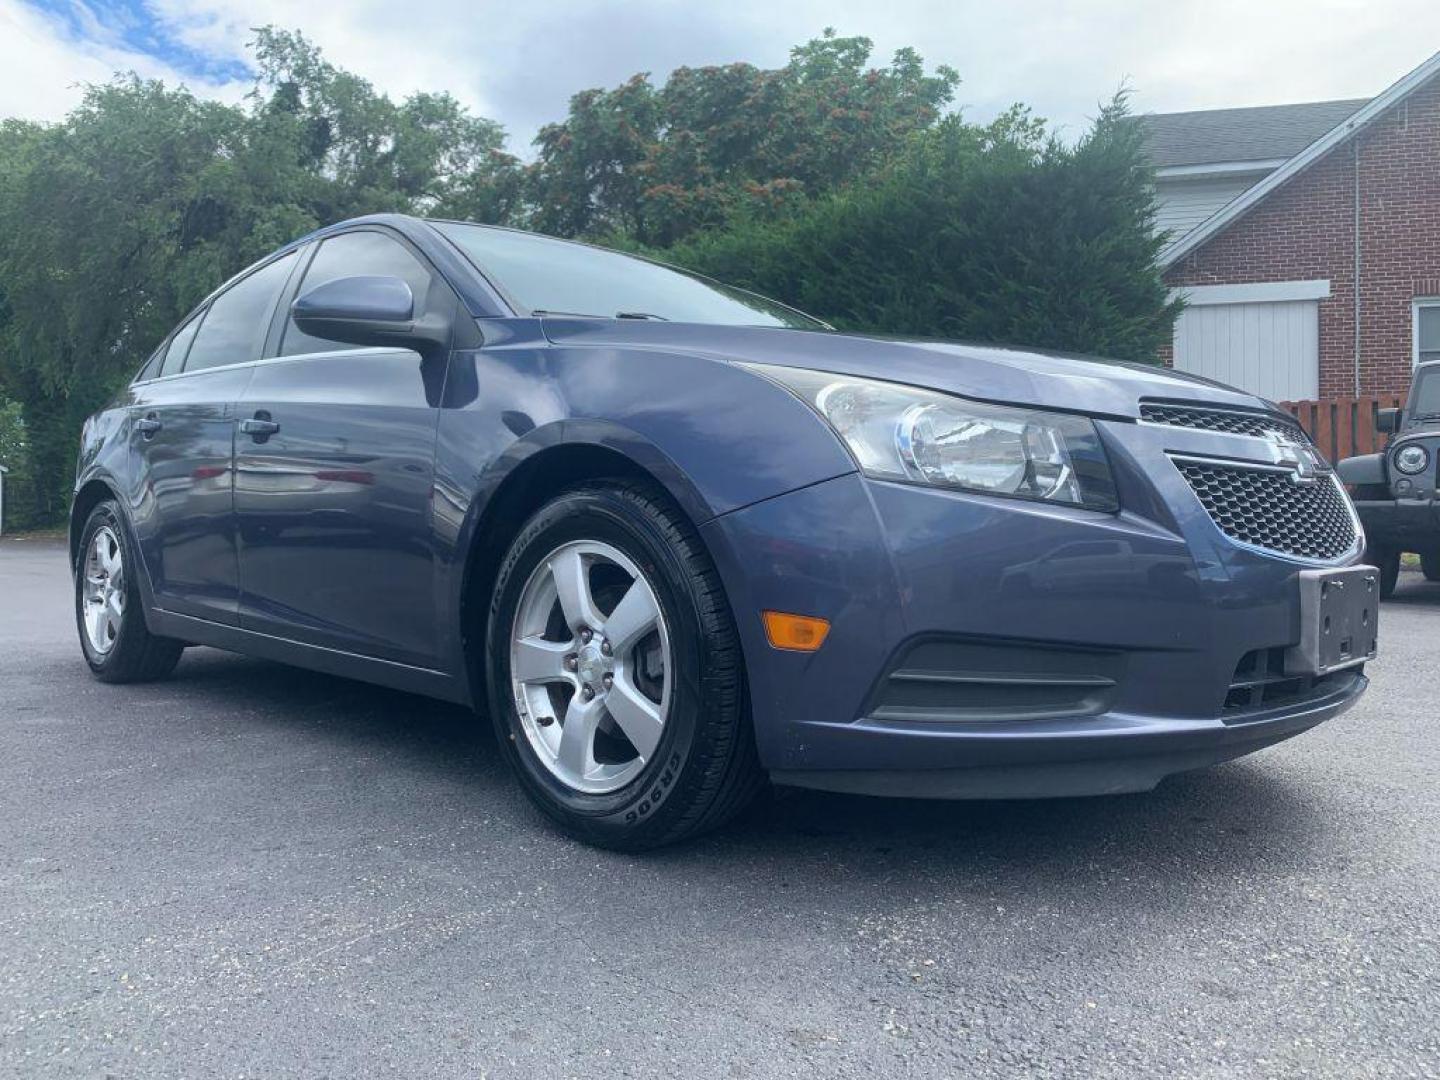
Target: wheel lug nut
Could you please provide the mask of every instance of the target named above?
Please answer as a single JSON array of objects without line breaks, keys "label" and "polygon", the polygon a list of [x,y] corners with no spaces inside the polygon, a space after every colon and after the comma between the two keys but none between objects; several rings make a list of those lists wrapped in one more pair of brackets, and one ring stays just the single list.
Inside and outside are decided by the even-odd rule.
[{"label": "wheel lug nut", "polygon": [[584,643],[588,643],[592,639],[593,635],[591,630],[587,628],[583,628],[580,632],[580,640]]},{"label": "wheel lug nut", "polygon": [[608,640],[602,639],[601,646],[600,646],[602,654],[608,656],[612,654],[612,648]]},{"label": "wheel lug nut", "polygon": [[581,690],[582,699],[589,702],[595,695],[594,689],[587,685]]},{"label": "wheel lug nut", "polygon": [[609,690],[613,685],[613,676],[608,674],[604,676],[603,683],[605,689]]},{"label": "wheel lug nut", "polygon": [[573,671],[577,669],[578,665],[578,658],[572,654],[566,656],[564,659],[564,667],[568,670]]}]

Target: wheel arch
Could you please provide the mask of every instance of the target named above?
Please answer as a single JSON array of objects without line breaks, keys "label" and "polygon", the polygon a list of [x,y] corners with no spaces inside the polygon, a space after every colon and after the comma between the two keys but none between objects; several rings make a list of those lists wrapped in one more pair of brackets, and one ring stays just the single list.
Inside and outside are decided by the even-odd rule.
[{"label": "wheel arch", "polygon": [[96,476],[87,480],[75,491],[70,511],[68,533],[68,542],[70,565],[73,573],[78,561],[79,553],[80,534],[88,517],[98,504],[107,499],[113,499],[119,504],[120,500],[117,490],[107,479]]},{"label": "wheel arch", "polygon": [[606,438],[598,429],[582,433],[585,437],[538,448],[508,469],[477,509],[468,532],[460,590],[457,637],[472,701],[478,704],[485,700],[483,645],[488,628],[491,594],[499,566],[518,532],[533,513],[561,490],[589,481],[618,480],[644,483],[668,494],[700,535],[700,525],[714,515],[690,481],[653,446],[639,449],[632,443],[621,449],[614,437]]}]

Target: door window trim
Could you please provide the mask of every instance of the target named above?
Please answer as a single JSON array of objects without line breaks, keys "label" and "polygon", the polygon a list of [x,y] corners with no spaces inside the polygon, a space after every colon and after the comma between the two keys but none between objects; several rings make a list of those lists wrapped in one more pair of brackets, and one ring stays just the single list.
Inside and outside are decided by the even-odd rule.
[{"label": "door window trim", "polygon": [[203,319],[212,303],[231,288],[273,262],[290,254],[297,254],[297,263],[279,293],[259,355],[250,360],[190,371],[184,369],[169,375],[157,375],[148,379],[134,379],[130,385],[138,386],[214,372],[235,370],[257,364],[353,353],[374,353],[394,350],[343,348],[280,356],[279,351],[290,309],[313,259],[324,241],[357,232],[374,232],[395,240],[420,262],[436,281],[458,297],[455,289],[424,252],[399,231],[384,225],[369,223],[287,246],[229,279],[193,308],[166,336],[156,351],[163,351],[177,332],[194,319]]},{"label": "door window trim", "polygon": [[227,364],[215,364],[191,372],[188,367],[194,344],[199,338],[204,329],[204,323],[213,309],[214,304],[239,285],[283,259],[299,254],[299,248],[288,247],[259,262],[233,278],[207,299],[204,313],[179,374],[202,374],[209,371],[227,370],[236,368],[264,357],[268,337],[280,299],[288,292],[300,261],[299,257],[280,287],[271,302],[269,317],[266,321],[267,331],[261,340],[256,354],[249,359]]},{"label": "door window trim", "polygon": [[[303,262],[306,249],[313,246],[313,241],[286,246],[228,279],[188,312],[167,334],[155,351],[163,352],[177,333],[193,320],[203,321],[211,304],[230,289],[274,262],[291,254],[298,254],[302,257],[296,263]],[[269,331],[258,355],[249,360],[194,370],[186,370],[189,358],[188,351],[181,370],[168,375],[157,375],[147,379],[135,378],[130,385],[138,386],[190,376],[202,375],[212,371],[233,370],[249,365],[265,357]],[[293,267],[291,274],[281,288],[279,297],[285,296],[291,287],[295,271]],[[148,358],[139,371],[142,375],[149,362]],[[271,324],[273,328],[274,310],[271,311]]]}]

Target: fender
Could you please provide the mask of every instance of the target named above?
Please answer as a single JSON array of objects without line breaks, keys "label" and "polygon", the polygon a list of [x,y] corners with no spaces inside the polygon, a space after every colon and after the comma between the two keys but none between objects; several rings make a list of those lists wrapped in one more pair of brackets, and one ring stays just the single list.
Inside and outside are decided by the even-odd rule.
[{"label": "fender", "polygon": [[[507,326],[485,326],[488,347],[452,354],[436,445],[434,520],[437,560],[435,609],[453,633],[447,667],[456,674],[465,670],[466,597],[498,559],[519,524],[550,492],[548,475],[534,492],[512,487],[537,474],[537,455],[566,460],[561,477],[601,475],[616,463],[658,481],[697,527],[736,509],[856,470],[854,461],[829,426],[798,398],[770,381],[723,360],[673,351],[557,346],[533,335],[509,334]],[[490,524],[502,496],[507,520]],[[598,452],[586,461],[585,448]]]},{"label": "fender", "polygon": [[1336,464],[1336,473],[1342,482],[1349,485],[1387,485],[1384,461],[1385,454],[1377,453],[1346,458]]}]

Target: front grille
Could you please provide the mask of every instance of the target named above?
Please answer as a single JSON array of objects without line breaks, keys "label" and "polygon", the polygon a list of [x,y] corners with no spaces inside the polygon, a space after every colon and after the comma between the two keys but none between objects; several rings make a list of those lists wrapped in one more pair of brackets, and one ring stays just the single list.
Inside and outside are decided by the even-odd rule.
[{"label": "front grille", "polygon": [[1290,555],[1321,560],[1333,560],[1350,552],[1357,540],[1355,522],[1342,491],[1331,473],[1309,482],[1296,482],[1291,471],[1175,458],[1176,465],[1219,528],[1234,540]]},{"label": "front grille", "polygon": [[1141,404],[1141,418],[1147,422],[1225,433],[1266,438],[1272,433],[1280,433],[1290,439],[1306,443],[1310,441],[1298,423],[1267,414],[1226,410],[1154,404]]}]

